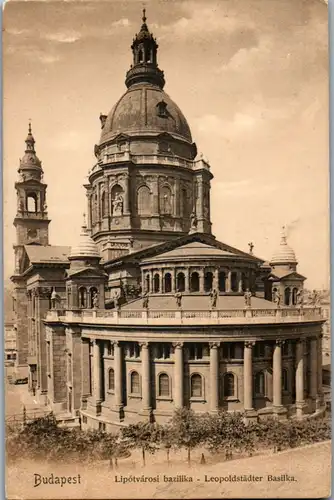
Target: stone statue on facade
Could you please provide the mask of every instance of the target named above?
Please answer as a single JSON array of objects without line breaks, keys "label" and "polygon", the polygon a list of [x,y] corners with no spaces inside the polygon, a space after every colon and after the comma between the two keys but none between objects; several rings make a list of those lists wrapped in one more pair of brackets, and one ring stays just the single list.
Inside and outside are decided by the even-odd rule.
[{"label": "stone statue on facade", "polygon": [[197,230],[197,217],[195,212],[192,212],[190,218],[191,226],[191,230],[193,231]]},{"label": "stone statue on facade", "polygon": [[56,309],[58,298],[58,296],[54,287],[51,294],[51,307],[52,309]]},{"label": "stone statue on facade", "polygon": [[211,289],[210,293],[211,305],[212,308],[215,308],[217,304],[218,293],[216,288],[212,289]]},{"label": "stone statue on facade", "polygon": [[296,304],[298,307],[302,307],[304,302],[303,291],[304,290],[298,289],[298,290],[296,294]]},{"label": "stone statue on facade", "polygon": [[311,304],[313,307],[317,307],[319,304],[320,300],[319,293],[315,290],[312,291],[311,300]]},{"label": "stone statue on facade", "polygon": [[247,288],[244,294],[245,303],[245,307],[249,308],[251,307],[251,303],[252,295],[251,291]]},{"label": "stone statue on facade", "polygon": [[143,301],[143,307],[144,309],[148,309],[149,305],[149,298],[148,291],[145,291],[142,297]]},{"label": "stone statue on facade", "polygon": [[175,293],[176,303],[178,308],[181,308],[182,304],[182,294],[179,290]]},{"label": "stone statue on facade", "polygon": [[273,300],[277,307],[280,307],[281,298],[281,294],[280,294],[279,290],[276,290],[273,295]]},{"label": "stone statue on facade", "polygon": [[99,307],[99,297],[98,293],[95,293],[93,297],[93,308],[96,309]]},{"label": "stone statue on facade", "polygon": [[120,193],[116,193],[115,197],[113,201],[113,215],[118,216],[122,215],[123,211],[123,199]]}]

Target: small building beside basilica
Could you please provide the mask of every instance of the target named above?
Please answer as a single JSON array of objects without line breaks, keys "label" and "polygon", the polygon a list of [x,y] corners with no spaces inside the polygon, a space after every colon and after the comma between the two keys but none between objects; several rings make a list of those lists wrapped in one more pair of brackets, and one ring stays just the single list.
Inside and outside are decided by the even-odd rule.
[{"label": "small building beside basilica", "polygon": [[107,115],[100,115],[101,139],[95,147],[96,163],[91,170],[86,186],[88,211],[75,247],[50,246],[48,236],[49,222],[42,165],[36,154],[35,143],[30,124],[24,155],[19,166],[19,180],[15,185],[17,196],[15,270],[13,275],[17,339],[16,371],[29,377],[29,388],[63,420],[89,428],[109,429],[143,420],[163,422],[169,419],[176,408],[189,407],[197,412],[240,411],[250,420],[274,415],[278,418],[297,417],[323,411],[322,376],[322,326],[324,321],[320,307],[303,305],[303,284],[306,278],[298,273],[296,255],[289,246],[284,230],[276,252],[269,262],[255,256],[251,244],[249,254],[216,240],[212,232],[210,209],[210,184],[213,178],[209,164],[198,156],[187,121],[178,107],[164,91],[165,77],[157,62],[157,43],[147,26],[144,12],[142,27],[131,45],[133,60],[126,77],[126,92]]}]

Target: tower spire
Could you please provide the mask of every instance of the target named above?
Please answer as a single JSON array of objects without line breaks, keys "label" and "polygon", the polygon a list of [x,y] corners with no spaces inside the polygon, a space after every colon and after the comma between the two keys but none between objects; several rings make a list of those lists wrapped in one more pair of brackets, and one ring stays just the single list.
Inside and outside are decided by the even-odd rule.
[{"label": "tower spire", "polygon": [[127,73],[125,82],[128,88],[136,83],[150,83],[158,86],[162,89],[165,83],[163,71],[158,68],[157,59],[157,53],[158,45],[156,40],[150,32],[146,23],[147,19],[146,14],[146,9],[143,7],[142,16],[142,24],[139,33],[136,34],[131,47],[133,55],[133,63],[130,69]]}]

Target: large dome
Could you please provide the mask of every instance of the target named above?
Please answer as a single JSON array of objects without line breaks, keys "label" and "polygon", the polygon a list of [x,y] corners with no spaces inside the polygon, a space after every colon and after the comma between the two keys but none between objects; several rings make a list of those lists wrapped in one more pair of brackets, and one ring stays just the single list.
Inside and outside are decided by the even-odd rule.
[{"label": "large dome", "polygon": [[184,116],[179,108],[163,90],[159,86],[149,83],[142,82],[131,86],[116,104],[110,112],[107,117],[102,130],[100,145],[110,140],[122,132],[130,136],[139,135],[154,135],[166,132],[177,138],[185,140],[190,143],[192,142],[191,132],[188,124]]}]

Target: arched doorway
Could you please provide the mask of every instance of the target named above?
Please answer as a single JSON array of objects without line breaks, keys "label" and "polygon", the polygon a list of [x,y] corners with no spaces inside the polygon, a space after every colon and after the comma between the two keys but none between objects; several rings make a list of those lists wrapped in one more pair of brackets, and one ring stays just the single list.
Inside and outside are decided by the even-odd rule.
[{"label": "arched doorway", "polygon": [[198,272],[194,272],[191,274],[190,285],[190,291],[193,292],[198,292],[200,289],[199,278],[199,274]]},{"label": "arched doorway", "polygon": [[179,272],[177,275],[177,291],[182,292],[186,291],[185,290],[185,276],[183,272]]},{"label": "arched doorway", "polygon": [[225,292],[226,290],[226,273],[224,271],[220,271],[219,274],[219,284],[218,282],[219,287],[219,291],[221,292]]},{"label": "arched doorway", "polygon": [[160,291],[160,278],[159,274],[156,273],[154,276],[153,281],[153,285],[154,293],[159,293]]},{"label": "arched doorway", "polygon": [[284,304],[288,306],[289,304],[290,306],[290,297],[291,291],[289,287],[287,287],[286,289],[285,287],[284,294]]},{"label": "arched doorway", "polygon": [[212,290],[213,286],[213,273],[210,271],[209,271],[205,273],[204,280],[204,290],[205,292],[209,292]]},{"label": "arched doorway", "polygon": [[164,292],[167,293],[171,293],[172,289],[172,277],[170,273],[166,273],[164,276]]}]

